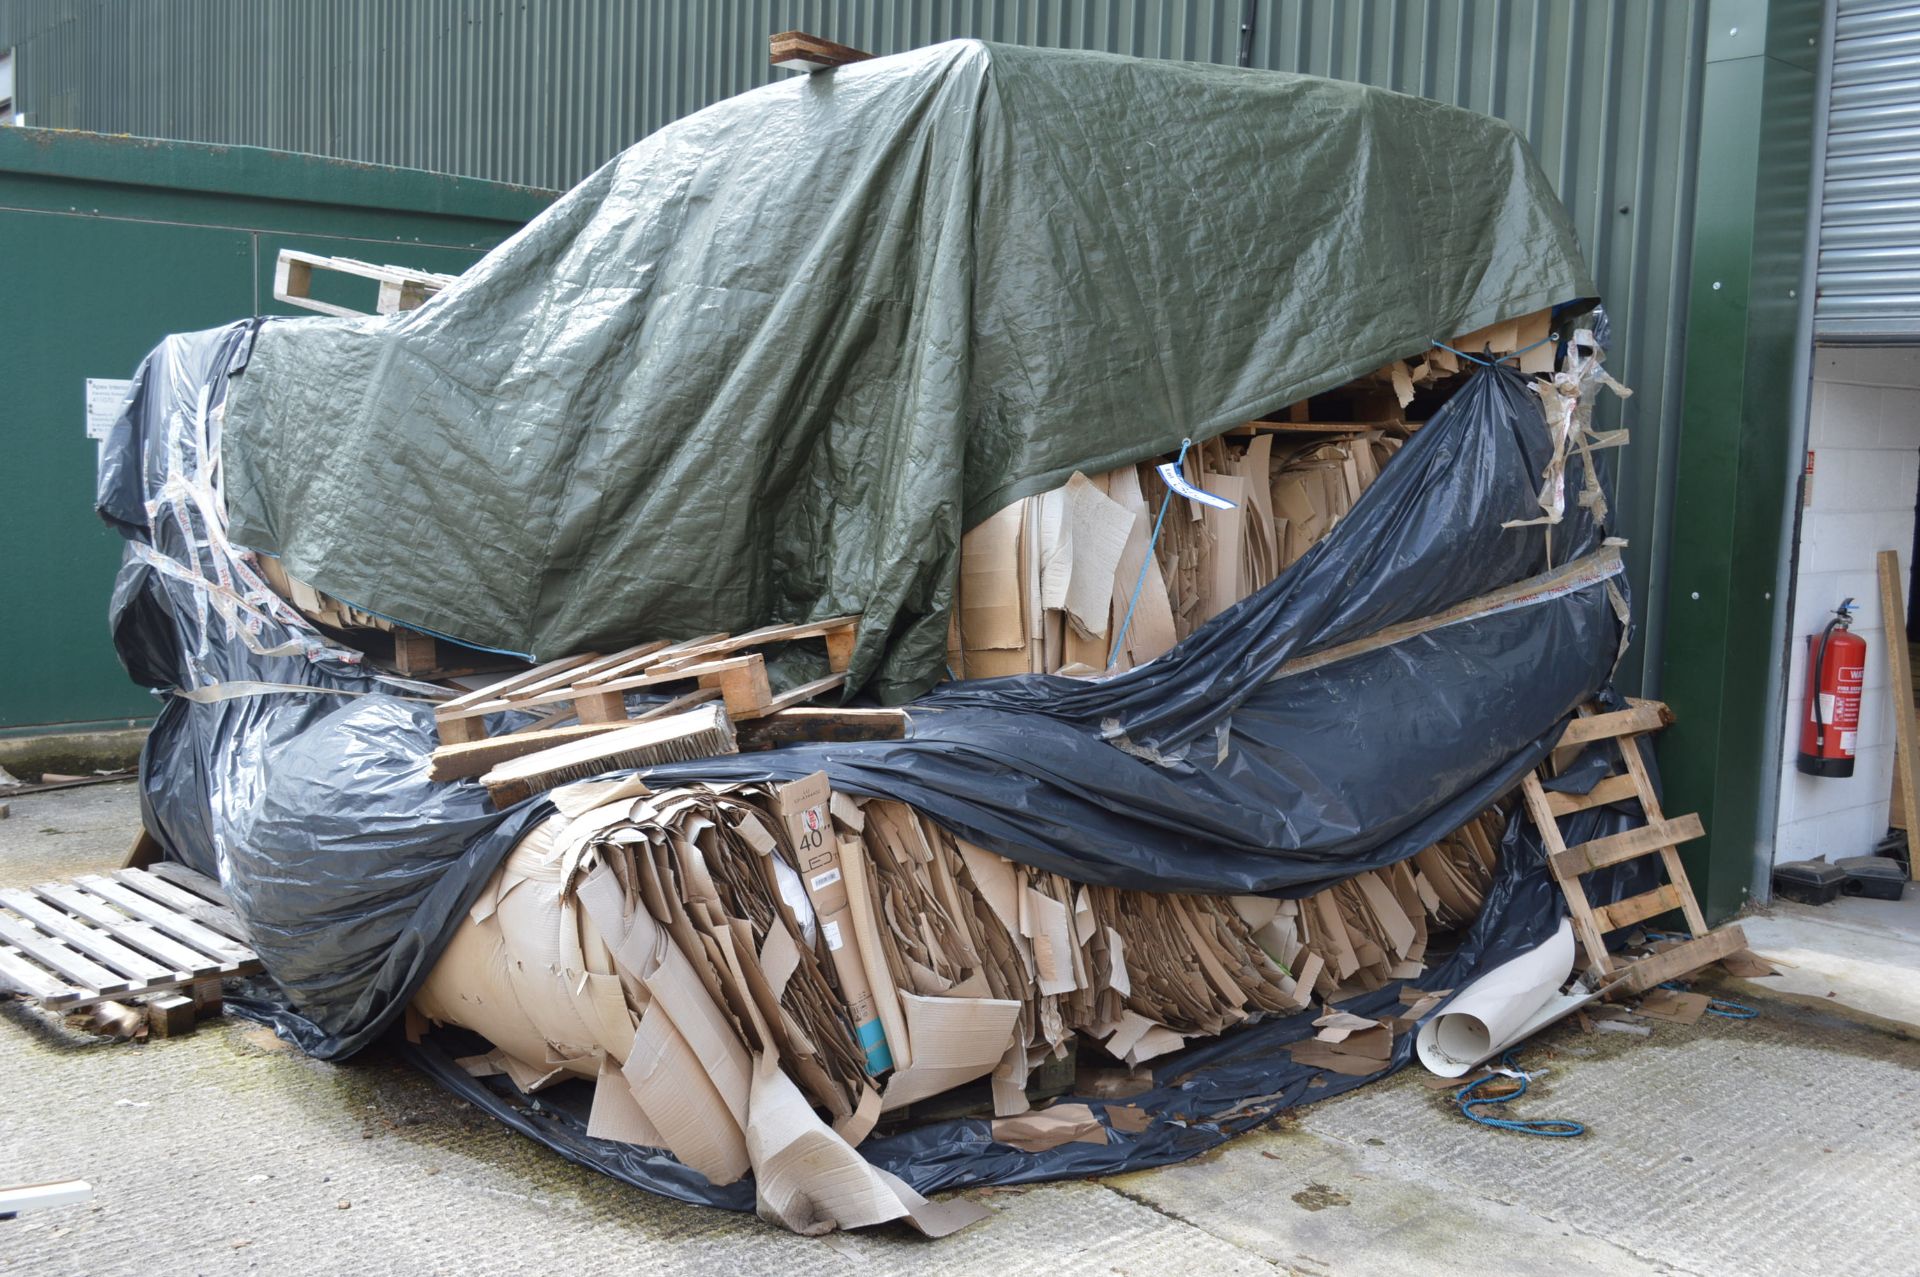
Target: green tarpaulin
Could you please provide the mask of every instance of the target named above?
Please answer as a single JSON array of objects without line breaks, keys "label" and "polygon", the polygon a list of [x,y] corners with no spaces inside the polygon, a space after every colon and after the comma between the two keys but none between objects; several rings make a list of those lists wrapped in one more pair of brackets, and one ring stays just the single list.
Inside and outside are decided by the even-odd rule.
[{"label": "green tarpaulin", "polygon": [[865,613],[852,679],[893,700],[918,692],[940,675],[961,530],[1018,496],[1179,447],[1428,347],[1433,340],[1593,293],[1571,226],[1524,143],[1504,122],[1417,98],[1319,78],[966,41],[793,79],[719,103],[638,142],[419,310],[391,318],[278,320],[264,326],[227,402],[223,462],[234,540],[281,556],[292,574],[359,607],[469,643],[550,658],[579,650],[852,612]]}]

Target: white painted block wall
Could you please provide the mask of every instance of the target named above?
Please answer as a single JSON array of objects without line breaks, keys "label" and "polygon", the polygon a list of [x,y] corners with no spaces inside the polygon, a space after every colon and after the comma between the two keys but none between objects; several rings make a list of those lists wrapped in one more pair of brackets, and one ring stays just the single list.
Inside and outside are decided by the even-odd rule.
[{"label": "white painted block wall", "polygon": [[[1786,739],[1782,743],[1782,776],[1774,861],[1867,854],[1887,829],[1895,736],[1874,556],[1882,549],[1898,550],[1905,575],[1913,544],[1916,488],[1920,483],[1920,349],[1816,349],[1809,426],[1809,448],[1816,455],[1811,500],[1803,511],[1797,562]],[[1805,687],[1807,635],[1818,633],[1836,606],[1848,595],[1857,601],[1853,629],[1869,643],[1855,774],[1845,779],[1808,777],[1795,767]]]}]

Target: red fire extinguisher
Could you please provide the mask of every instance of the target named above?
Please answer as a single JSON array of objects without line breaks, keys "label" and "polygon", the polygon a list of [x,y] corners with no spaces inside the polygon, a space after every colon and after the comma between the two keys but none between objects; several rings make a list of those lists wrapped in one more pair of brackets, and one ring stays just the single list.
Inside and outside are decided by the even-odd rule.
[{"label": "red fire extinguisher", "polygon": [[1867,643],[1849,630],[1853,599],[1845,600],[1820,634],[1808,637],[1808,665],[1805,707],[1798,759],[1798,770],[1811,776],[1848,777],[1853,774]]}]

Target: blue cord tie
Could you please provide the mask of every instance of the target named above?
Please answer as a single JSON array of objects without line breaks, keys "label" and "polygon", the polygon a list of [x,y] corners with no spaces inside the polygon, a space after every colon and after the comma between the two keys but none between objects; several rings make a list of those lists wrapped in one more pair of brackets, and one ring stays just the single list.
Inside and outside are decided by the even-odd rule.
[{"label": "blue cord tie", "polygon": [[[1154,552],[1174,491],[1169,487],[1163,498],[1154,526],[1147,552],[1129,602],[1123,621],[1110,652],[1105,668],[1111,669],[1116,661],[1129,628],[1132,617],[1150,568],[1154,562]],[[1184,438],[1174,465],[1177,472],[1180,468],[1191,444],[1191,438]]]},{"label": "blue cord tie", "polygon": [[[1529,1088],[1530,1076],[1515,1067],[1515,1051],[1509,1050],[1501,1056],[1501,1070],[1472,1082],[1457,1093],[1456,1098],[1464,1115],[1471,1121],[1498,1129],[1543,1137],[1570,1138],[1583,1135],[1586,1129],[1582,1123],[1563,1119],[1513,1119],[1481,1115],[1477,1109],[1507,1104],[1524,1096]],[[1519,1087],[1512,1093],[1495,1097],[1473,1095],[1477,1089],[1502,1076],[1516,1079]]]}]

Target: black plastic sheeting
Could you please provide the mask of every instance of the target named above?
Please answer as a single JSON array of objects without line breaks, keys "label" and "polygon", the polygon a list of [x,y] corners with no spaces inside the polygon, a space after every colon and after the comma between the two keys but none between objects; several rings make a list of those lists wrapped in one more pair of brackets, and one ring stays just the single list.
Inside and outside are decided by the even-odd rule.
[{"label": "black plastic sheeting", "polygon": [[[1502,520],[1530,517],[1549,450],[1538,400],[1517,372],[1479,371],[1401,451],[1344,521],[1304,559],[1159,661],[1099,682],[1030,676],[948,686],[914,705],[907,739],[724,757],[651,771],[655,785],[793,777],[824,768],[842,789],[908,801],[979,844],[1080,880],[1138,889],[1301,895],[1411,854],[1473,817],[1546,756],[1573,707],[1606,691],[1622,638],[1623,577],[1600,576],[1334,663],[1286,674],[1286,662],[1512,585],[1601,550],[1602,533],[1576,505],[1549,541],[1541,528],[1501,529]],[[223,557],[210,474],[227,371],[246,352],[246,325],[167,340],[140,368],[131,408],[109,437],[99,507],[131,543],[111,609],[116,641],[131,674],[168,697],[142,758],[143,814],[170,856],[221,878],[287,1001],[238,1002],[316,1056],[343,1059],[391,1025],[521,830],[552,809],[540,798],[498,814],[474,781],[439,786],[426,778],[434,730],[421,690],[360,668],[355,654],[275,612]],[[920,1190],[1114,1172],[1187,1158],[1299,1100],[1332,1095],[1363,1082],[1296,1066],[1280,1047],[1312,1032],[1306,1014],[1240,1028],[1157,1062],[1154,1091],[1129,1101],[1156,1115],[1147,1131],[1030,1155],[993,1143],[982,1121],[948,1122],[868,1139],[861,1151]],[[465,1077],[440,1045],[460,1035],[441,1032],[408,1052],[444,1083],[567,1156],[655,1192],[747,1209],[751,1186],[714,1187],[667,1156],[589,1140],[564,1087],[532,1099]],[[1511,823],[1500,878],[1475,926],[1418,983],[1451,989],[1548,937],[1564,911],[1528,826]],[[1359,1014],[1387,1014],[1398,1004],[1395,986],[1350,1003]],[[1589,836],[1620,817],[1603,809],[1582,813],[1569,836]]]}]

